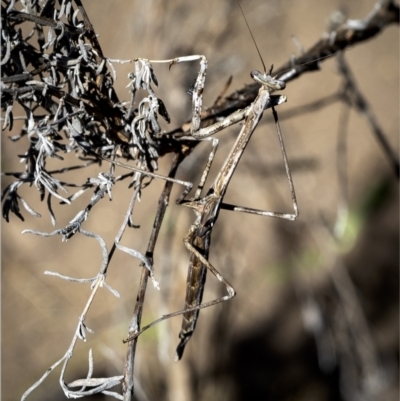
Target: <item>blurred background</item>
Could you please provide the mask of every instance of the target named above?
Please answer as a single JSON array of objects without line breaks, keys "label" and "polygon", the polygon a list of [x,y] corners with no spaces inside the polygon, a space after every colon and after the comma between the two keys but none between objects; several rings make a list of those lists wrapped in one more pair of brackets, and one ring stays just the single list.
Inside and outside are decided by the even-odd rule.
[{"label": "blurred background", "polygon": [[[299,220],[292,222],[222,211],[213,233],[210,260],[238,292],[233,300],[202,311],[196,330],[179,364],[173,360],[182,318],[178,317],[161,323],[140,336],[135,363],[137,400],[345,400],[396,400],[398,395],[398,342],[399,232],[398,183],[389,162],[364,118],[340,102],[288,118],[291,111],[338,92],[342,82],[335,59],[321,63],[321,70],[289,83],[284,92],[289,101],[277,108],[294,181],[300,212]],[[54,230],[47,212],[33,188],[23,188],[30,205],[43,214],[40,220],[25,213],[24,223],[12,216],[10,224],[2,223],[2,400],[15,400],[67,351],[90,291],[88,284],[69,283],[43,274],[46,269],[79,278],[94,277],[100,268],[101,252],[97,242],[80,235],[63,244],[60,237],[43,238],[21,233],[26,227],[48,232]],[[232,74],[233,80],[228,93],[251,83],[250,70],[263,68],[236,1],[125,1],[83,2],[106,57],[116,59],[165,59],[201,53],[209,59],[203,106],[211,106]],[[307,50],[328,30],[330,15],[340,9],[351,19],[364,19],[374,6],[373,0],[344,3],[340,1],[250,0],[241,3],[267,67],[274,62],[276,68],[300,52],[292,36]],[[93,348],[96,378],[122,374],[126,350],[125,339],[133,310],[141,271],[138,261],[117,251],[106,281],[121,294],[120,300],[104,289],[97,296],[85,323],[96,333],[79,343],[67,371],[68,381],[87,376],[89,348]],[[399,110],[399,31],[395,24],[376,37],[346,51],[346,59],[360,88],[394,151],[398,154]],[[275,129],[268,110],[245,152],[225,197],[226,202],[274,211],[292,212],[291,200]],[[182,188],[175,187],[157,245],[154,266],[161,292],[149,285],[142,324],[146,324],[166,313],[183,309],[189,255],[182,241],[195,216],[190,210],[173,204]],[[198,62],[175,65],[170,72],[163,63],[154,67],[159,83],[157,93],[165,102],[172,120],[167,132],[191,118],[190,98],[186,93],[198,73]],[[105,199],[96,206],[84,228],[102,235],[110,248],[121,224],[132,193],[123,181],[114,188],[112,203]],[[145,253],[163,183],[155,180],[143,193],[141,202],[135,207],[134,220],[141,227],[126,234],[121,243]],[[201,144],[182,164],[177,177],[198,183],[210,149],[208,144]],[[2,134],[2,171],[20,171],[18,155],[27,145],[10,141],[8,130]],[[30,396],[30,400],[64,400],[56,371]],[[220,144],[208,185],[221,165],[239,132],[238,125],[219,134]],[[58,228],[64,227],[89,200],[83,197],[69,207],[54,205]],[[119,98],[129,100],[127,75],[133,65],[118,65],[116,87]],[[203,300],[212,300],[226,293],[222,285],[209,274]],[[349,203],[345,204],[336,169],[345,163]],[[160,174],[167,174],[172,158],[168,155],[160,161]],[[338,151],[338,137],[345,135],[348,154]],[[350,112],[345,126],[340,122],[346,110]],[[2,188],[12,180],[3,177]]]}]

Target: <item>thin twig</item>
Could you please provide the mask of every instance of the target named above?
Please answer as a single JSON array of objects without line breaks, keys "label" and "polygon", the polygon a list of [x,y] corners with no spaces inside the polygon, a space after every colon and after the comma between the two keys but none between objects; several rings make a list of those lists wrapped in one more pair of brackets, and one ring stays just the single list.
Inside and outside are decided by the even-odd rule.
[{"label": "thin twig", "polygon": [[[157,240],[165,213],[169,202],[170,195],[172,188],[172,182],[167,181],[161,194],[159,199],[157,211],[147,249],[146,256],[152,263],[153,256]],[[136,338],[128,344],[124,369],[123,392],[124,401],[131,401],[134,393],[134,362],[138,338]],[[133,335],[136,331],[140,330],[141,321],[149,273],[147,269],[143,267],[137,296],[129,331],[129,336]],[[176,154],[173,160],[171,168],[168,176],[174,178],[180,164],[187,154]]]},{"label": "thin twig", "polygon": [[345,90],[343,95],[367,121],[371,127],[376,139],[384,152],[397,178],[400,178],[400,166],[398,156],[391,147],[383,131],[373,113],[366,99],[362,94],[348,65],[345,60],[343,55],[338,56],[338,63],[339,69],[345,80]]}]

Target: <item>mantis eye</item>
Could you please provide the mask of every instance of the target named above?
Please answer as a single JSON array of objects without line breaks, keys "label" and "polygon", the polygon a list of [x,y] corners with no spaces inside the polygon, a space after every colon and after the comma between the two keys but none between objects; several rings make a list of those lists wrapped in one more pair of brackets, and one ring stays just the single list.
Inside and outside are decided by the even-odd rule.
[{"label": "mantis eye", "polygon": [[261,74],[258,70],[255,70],[251,71],[250,75],[253,80],[257,80],[258,77],[259,79],[259,77],[264,74]]}]

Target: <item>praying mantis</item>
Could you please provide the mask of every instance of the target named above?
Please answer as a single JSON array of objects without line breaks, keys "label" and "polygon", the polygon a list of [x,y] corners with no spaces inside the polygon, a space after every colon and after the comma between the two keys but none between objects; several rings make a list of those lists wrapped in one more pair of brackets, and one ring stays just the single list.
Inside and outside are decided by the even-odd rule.
[{"label": "praying mantis", "polygon": [[[235,296],[235,290],[216,268],[209,262],[208,257],[212,229],[216,222],[221,209],[292,220],[296,219],[298,215],[298,207],[293,183],[282,136],[276,111],[274,107],[286,101],[286,95],[275,96],[271,93],[285,88],[285,82],[272,77],[272,65],[268,74],[258,48],[256,44],[264,69],[264,74],[256,70],[251,72],[252,79],[261,84],[258,94],[253,103],[245,109],[237,111],[222,121],[203,129],[196,129],[200,126],[194,124],[197,119],[193,118],[191,136],[183,139],[205,139],[224,128],[244,119],[244,124],[236,140],[223,165],[205,196],[200,197],[218,146],[218,140],[213,138],[212,149],[207,164],[193,198],[189,200],[184,199],[191,189],[186,188],[176,202],[194,210],[196,217],[184,239],[184,244],[190,253],[190,258],[187,282],[186,305],[184,310],[165,315],[144,327],[134,335],[123,341],[131,341],[147,329],[164,320],[179,315],[183,315],[182,327],[179,335],[180,341],[175,354],[175,361],[181,359],[186,345],[194,332],[200,309],[206,308],[228,300]],[[293,207],[293,213],[286,213],[274,212],[223,203],[228,186],[242,155],[266,108],[272,108],[290,190]],[[226,287],[227,295],[201,304],[206,274],[207,269]],[[202,92],[203,87],[199,88],[197,84],[204,85],[204,81],[206,69],[201,69],[194,88],[193,107],[193,114],[201,112],[201,100],[197,101],[197,94]],[[205,56],[190,56],[171,60],[170,65],[180,62],[191,61],[197,58],[201,60],[201,65],[206,67]]]},{"label": "praying mantis", "polygon": [[[196,218],[184,239],[185,247],[191,252],[187,285],[186,308],[180,311],[165,315],[143,328],[125,341],[129,341],[135,338],[144,331],[163,320],[182,314],[184,315],[180,337],[181,341],[177,349],[175,359],[180,360],[186,344],[189,340],[195,328],[199,310],[228,300],[235,296],[235,290],[219,272],[208,260],[208,253],[212,228],[217,220],[220,209],[225,209],[234,211],[293,220],[298,217],[298,208],[293,184],[276,111],[274,107],[286,101],[286,96],[271,97],[271,92],[285,88],[285,83],[276,79],[271,76],[272,66],[270,72],[262,74],[258,71],[254,71],[250,74],[254,80],[262,85],[254,102],[247,108],[236,113],[233,118],[229,117],[212,128],[208,127],[203,131],[191,133],[196,140],[212,134],[216,129],[231,125],[241,116],[245,121],[237,139],[205,197],[201,197],[201,193],[213,160],[218,144],[218,140],[213,139],[213,148],[199,185],[193,199],[189,200],[184,199],[188,192],[186,189],[176,202],[194,210]],[[262,116],[265,109],[272,107],[292,199],[294,213],[279,213],[222,203],[230,181],[248,143]],[[228,294],[212,301],[201,304],[206,271],[207,269],[226,287]]]}]

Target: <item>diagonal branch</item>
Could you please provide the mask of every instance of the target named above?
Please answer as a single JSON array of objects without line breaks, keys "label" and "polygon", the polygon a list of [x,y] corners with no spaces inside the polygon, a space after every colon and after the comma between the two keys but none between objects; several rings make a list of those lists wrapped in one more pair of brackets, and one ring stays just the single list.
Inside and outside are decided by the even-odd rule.
[{"label": "diagonal branch", "polygon": [[[364,20],[348,20],[334,31],[319,40],[308,50],[298,58],[291,59],[276,70],[274,74],[287,83],[299,77],[305,73],[319,70],[321,63],[334,56],[339,52],[347,50],[352,46],[357,45],[376,36],[382,32],[392,24],[399,24],[400,20],[399,12],[400,14],[399,6],[392,0],[381,0]],[[253,83],[242,88],[227,96],[215,105],[202,112],[202,126],[208,126],[216,122],[218,118],[225,117],[237,110],[247,107],[255,98],[259,89],[259,84]],[[168,133],[170,135],[178,136],[183,133],[187,132],[189,128],[188,123]],[[168,142],[165,141],[166,149],[168,149]]]}]

